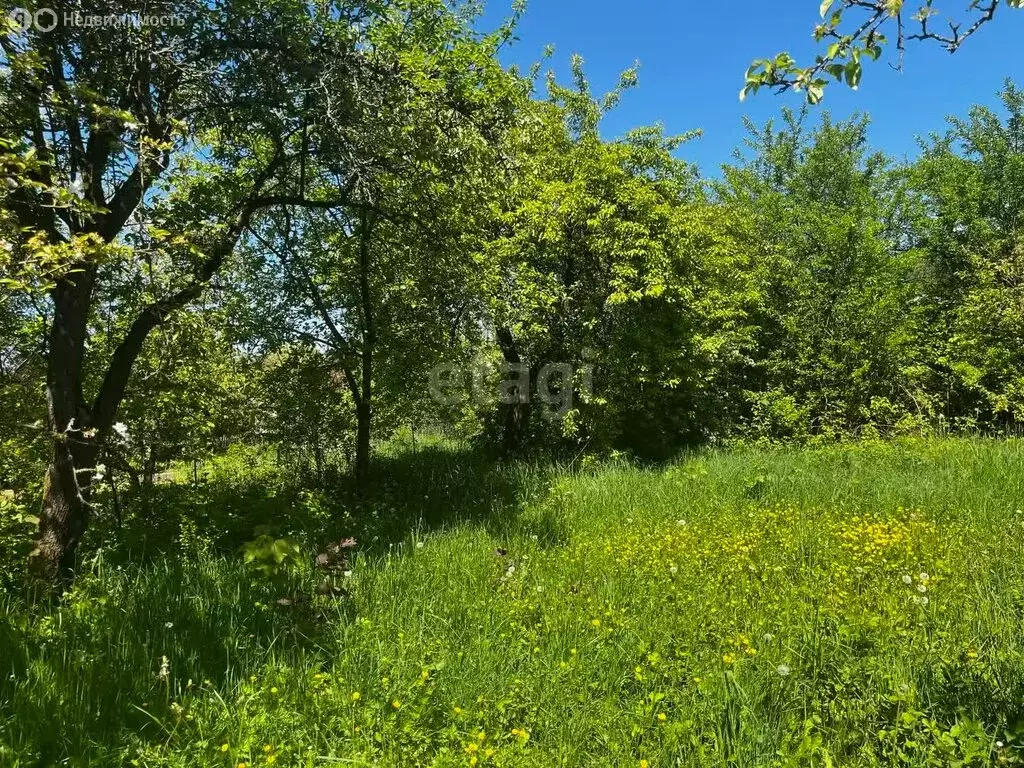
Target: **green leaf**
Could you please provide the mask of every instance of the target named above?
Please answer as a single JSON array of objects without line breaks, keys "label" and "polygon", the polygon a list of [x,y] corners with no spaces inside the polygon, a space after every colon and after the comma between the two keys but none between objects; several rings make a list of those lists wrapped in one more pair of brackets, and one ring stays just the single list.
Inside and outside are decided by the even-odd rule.
[{"label": "green leaf", "polygon": [[845,68],[845,78],[848,85],[853,89],[857,89],[861,80],[862,72],[862,65],[857,61],[850,61]]}]

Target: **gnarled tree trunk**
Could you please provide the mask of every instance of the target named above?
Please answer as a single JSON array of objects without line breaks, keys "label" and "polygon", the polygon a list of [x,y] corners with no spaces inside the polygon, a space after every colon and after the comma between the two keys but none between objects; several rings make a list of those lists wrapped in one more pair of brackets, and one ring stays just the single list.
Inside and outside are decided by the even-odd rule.
[{"label": "gnarled tree trunk", "polygon": [[91,415],[85,406],[82,390],[82,370],[89,307],[95,279],[95,267],[86,266],[57,282],[51,293],[54,307],[54,314],[48,337],[49,349],[47,375],[48,418],[51,435],[51,458],[46,470],[37,544],[31,563],[34,571],[50,582],[67,581],[73,569],[76,547],[88,523],[88,493],[99,445],[91,426]]},{"label": "gnarled tree trunk", "polygon": [[33,557],[33,569],[48,581],[55,583],[67,582],[73,573],[77,546],[88,524],[89,508],[88,500],[95,462],[99,448],[97,443],[83,438],[80,432],[69,431],[53,435],[51,459],[45,476],[37,545]]}]

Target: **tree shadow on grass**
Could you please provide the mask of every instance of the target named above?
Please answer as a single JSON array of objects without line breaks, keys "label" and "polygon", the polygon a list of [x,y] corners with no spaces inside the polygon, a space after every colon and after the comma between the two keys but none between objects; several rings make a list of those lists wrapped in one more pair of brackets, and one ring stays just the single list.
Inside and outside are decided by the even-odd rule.
[{"label": "tree shadow on grass", "polygon": [[99,517],[86,542],[90,550],[102,549],[108,562],[136,567],[166,555],[189,551],[197,540],[211,545],[214,551],[228,555],[236,554],[241,546],[261,534],[293,538],[311,550],[341,538],[355,537],[363,551],[402,541],[416,531],[421,534],[460,525],[478,525],[496,533],[512,529],[525,507],[546,494],[553,471],[550,464],[536,463],[497,462],[483,452],[448,446],[428,446],[382,453],[375,458],[368,487],[361,492],[348,472],[332,471],[321,483],[303,483],[280,474],[220,473],[200,482],[171,483],[139,489],[123,496],[121,523],[108,511]]},{"label": "tree shadow on grass", "polygon": [[65,597],[59,615],[41,603],[34,606],[6,605],[0,620],[0,659],[4,660],[0,682],[0,742],[20,757],[33,756],[27,765],[51,766],[70,758],[83,766],[116,754],[128,732],[158,743],[179,725],[183,711],[175,705],[205,687],[224,692],[270,662],[300,668],[303,660],[315,659],[317,632],[327,625],[308,605],[301,611],[283,609],[275,602],[281,591],[292,591],[293,584],[256,579],[242,564],[216,557],[203,561],[176,562],[165,558],[129,572],[102,573],[100,567],[80,575],[74,590]]},{"label": "tree shadow on grass", "polygon": [[[517,531],[522,510],[548,493],[551,471],[540,465],[497,463],[476,452],[436,446],[379,455],[368,490],[362,496],[348,477],[340,476],[320,487],[303,487],[263,476],[155,486],[123,499],[121,527],[108,515],[101,517],[73,592],[66,596],[59,621],[49,604],[9,606],[0,620],[0,659],[6,660],[0,685],[0,725],[9,732],[4,737],[20,755],[34,754],[40,766],[115,750],[126,731],[159,741],[176,715],[171,705],[187,680],[222,690],[272,660],[297,667],[317,663],[320,632],[352,617],[344,599],[333,602],[310,592],[317,579],[311,561],[321,544],[351,535],[370,559],[393,542],[462,525],[479,526],[499,536]],[[272,579],[243,565],[237,548],[259,531],[304,538],[303,563],[296,574]],[[282,606],[281,597],[298,595],[303,597]],[[57,732],[52,723],[66,724]]]},{"label": "tree shadow on grass", "polygon": [[375,464],[364,504],[360,507],[360,496],[351,480],[346,479],[343,486],[350,508],[358,510],[352,517],[366,543],[402,541],[414,532],[421,534],[447,529],[459,525],[477,525],[493,533],[504,533],[513,528],[526,507],[544,496],[548,491],[551,469],[542,465],[512,462],[497,462],[481,452],[440,447],[427,447],[422,449],[380,456]]}]

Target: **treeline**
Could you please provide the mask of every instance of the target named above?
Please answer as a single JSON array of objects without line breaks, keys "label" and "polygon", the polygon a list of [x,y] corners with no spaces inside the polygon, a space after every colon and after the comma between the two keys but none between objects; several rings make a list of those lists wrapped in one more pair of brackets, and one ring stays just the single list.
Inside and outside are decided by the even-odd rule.
[{"label": "treeline", "polygon": [[[930,429],[1014,431],[1024,399],[1024,94],[1008,83],[999,113],[980,107],[922,143],[919,160],[900,164],[869,147],[867,120],[787,113],[766,127],[751,126],[748,144],[717,178],[703,178],[683,157],[687,139],[650,126],[610,141],[600,131],[602,117],[637,80],[630,70],[611,94],[593,95],[577,59],[571,86],[499,67],[496,54],[511,38],[515,20],[490,36],[477,34],[470,16],[428,0],[323,14],[291,3],[269,3],[266,22],[208,14],[130,45],[152,45],[151,90],[94,36],[134,34],[129,30],[64,29],[65,38],[8,37],[3,162],[4,299],[0,314],[0,488],[38,493],[41,463],[49,462],[39,540],[50,569],[68,566],[85,524],[90,487],[112,466],[143,483],[170,460],[198,458],[233,440],[266,441],[320,476],[341,463],[366,483],[374,444],[400,432],[449,432],[477,440],[505,456],[560,448],[662,459],[685,447],[729,440],[819,440]],[[40,98],[49,100],[45,131],[37,125]],[[69,58],[55,70],[39,52]]]}]

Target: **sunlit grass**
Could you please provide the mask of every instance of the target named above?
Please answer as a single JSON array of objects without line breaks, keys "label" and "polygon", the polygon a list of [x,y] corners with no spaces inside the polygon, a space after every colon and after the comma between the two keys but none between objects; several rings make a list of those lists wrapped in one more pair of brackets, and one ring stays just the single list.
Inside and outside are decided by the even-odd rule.
[{"label": "sunlit grass", "polygon": [[[395,766],[983,765],[1019,763],[1024,709],[1024,514],[1024,447],[1017,441],[916,441],[811,451],[739,452],[697,456],[667,468],[644,470],[620,464],[586,466],[573,472],[521,467],[491,471],[454,453],[434,463],[434,501],[385,497],[377,511],[382,534],[365,529],[341,599],[319,596],[312,550],[288,573],[270,578],[246,569],[236,554],[194,544],[178,558],[136,568],[95,561],[59,610],[9,600],[0,627],[0,765],[293,766],[340,764]],[[447,518],[440,514],[445,485],[463,484],[466,494]],[[394,519],[419,505],[424,509],[403,529]],[[488,498],[501,509],[477,509]]]}]

